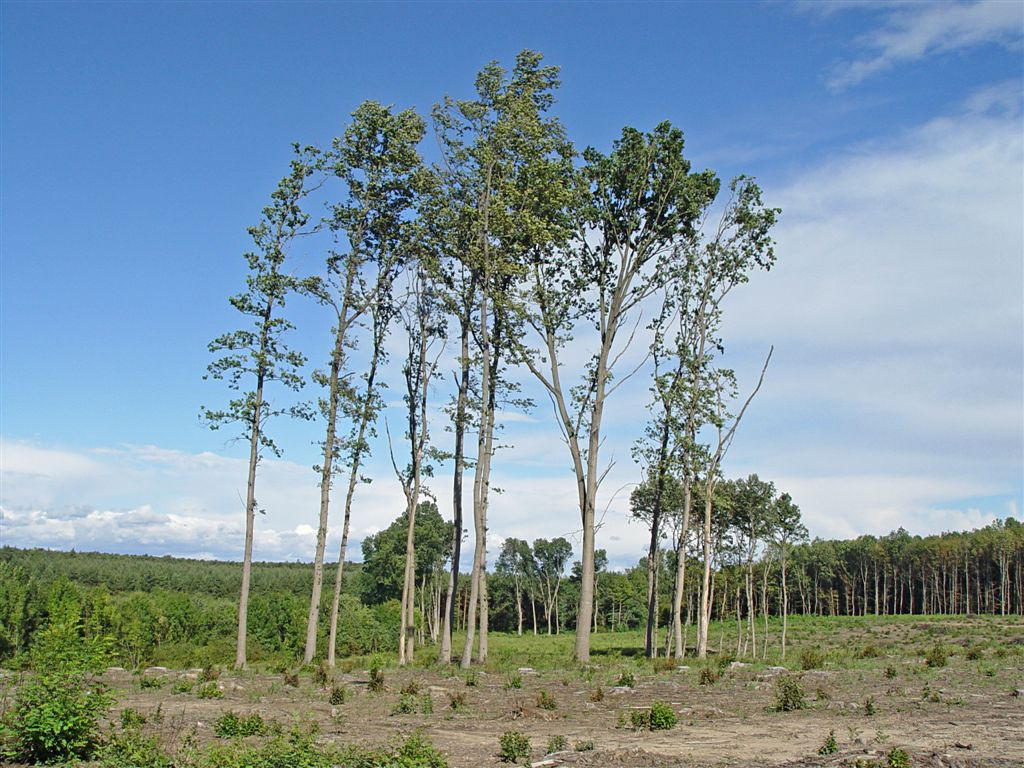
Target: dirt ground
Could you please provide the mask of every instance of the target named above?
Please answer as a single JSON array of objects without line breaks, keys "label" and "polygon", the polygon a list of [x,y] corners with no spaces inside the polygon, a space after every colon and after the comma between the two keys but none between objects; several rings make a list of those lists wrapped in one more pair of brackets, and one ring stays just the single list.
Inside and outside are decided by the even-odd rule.
[{"label": "dirt ground", "polygon": [[[1024,656],[1014,654],[977,661],[954,655],[946,668],[930,668],[920,658],[879,658],[860,668],[811,670],[799,673],[807,708],[783,713],[772,710],[780,668],[731,664],[714,685],[700,685],[698,665],[636,675],[634,688],[616,685],[620,671],[614,664],[552,671],[476,672],[469,686],[465,674],[425,669],[385,669],[385,691],[371,693],[366,669],[335,674],[335,684],[346,689],[345,703],[331,705],[329,691],[314,684],[310,675],[302,674],[297,687],[287,684],[283,674],[221,674],[216,683],[224,697],[204,700],[182,689],[200,673],[149,669],[144,676],[165,681],[160,687],[141,687],[136,675],[112,669],[104,676],[119,702],[111,717],[128,706],[150,717],[159,708],[161,737],[170,745],[194,727],[201,742],[215,740],[212,723],[225,712],[253,713],[288,726],[296,721],[317,723],[322,741],[378,745],[418,729],[446,754],[453,768],[506,765],[498,757],[499,738],[504,731],[519,730],[531,739],[533,766],[608,766],[612,768],[734,766],[851,766],[883,764],[893,747],[906,750],[915,766],[1024,766]],[[678,725],[667,731],[635,731],[631,725],[631,711],[666,701],[679,716]],[[545,757],[545,746],[553,736],[564,736],[569,750]],[[840,751],[827,757],[816,754],[832,731]],[[416,713],[396,714],[404,689],[417,691],[405,700]],[[537,706],[542,689],[554,700],[554,710]],[[518,675],[522,688],[509,687]],[[431,713],[422,713],[428,695]]]}]

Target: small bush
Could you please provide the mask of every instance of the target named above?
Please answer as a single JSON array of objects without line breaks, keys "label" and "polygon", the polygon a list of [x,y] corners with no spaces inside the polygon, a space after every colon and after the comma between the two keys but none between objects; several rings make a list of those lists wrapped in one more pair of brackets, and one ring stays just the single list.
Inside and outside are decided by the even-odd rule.
[{"label": "small bush", "polygon": [[556,702],[553,696],[546,690],[542,690],[538,693],[537,702],[538,708],[546,710],[553,710],[557,708]]},{"label": "small bush", "polygon": [[151,677],[141,676],[138,678],[141,691],[142,690],[153,689],[161,689],[166,682],[166,678],[162,677]]},{"label": "small bush", "polygon": [[838,744],[835,737],[835,731],[831,730],[821,747],[818,750],[818,755],[831,755],[837,753],[839,750]]},{"label": "small bush", "polygon": [[476,670],[471,670],[466,673],[465,680],[465,685],[468,687],[476,687],[478,684],[478,676]]},{"label": "small bush", "polygon": [[332,705],[340,705],[345,703],[347,695],[345,687],[340,685],[333,685],[329,695],[329,703]]},{"label": "small bush", "polygon": [[887,665],[884,673],[886,678],[887,679],[891,680],[896,678],[898,674],[898,670],[894,664]]},{"label": "small bush", "polygon": [[650,711],[650,728],[652,731],[657,730],[668,730],[674,727],[678,721],[678,717],[672,708],[664,702],[657,701],[652,704]]},{"label": "small bush", "polygon": [[523,684],[522,676],[518,672],[510,675],[506,681],[505,686],[505,690],[517,689],[521,689]]},{"label": "small bush", "polygon": [[120,715],[120,722],[123,728],[141,727],[146,721],[146,716],[137,710],[130,708],[125,708]]},{"label": "small bush", "polygon": [[864,711],[865,715],[869,716],[873,716],[876,712],[876,707],[874,698],[872,696],[868,696],[865,700],[864,705]]},{"label": "small bush", "polygon": [[207,665],[201,672],[198,679],[202,682],[211,682],[217,680],[220,674],[220,669],[215,665]]},{"label": "small bush", "polygon": [[195,695],[201,699],[216,699],[223,698],[223,693],[219,688],[216,682],[211,681],[199,685],[195,690]]},{"label": "small bush", "polygon": [[718,655],[716,662],[718,668],[720,672],[724,672],[736,659],[735,653],[731,651],[727,651]]},{"label": "small bush", "polygon": [[568,749],[568,741],[564,735],[554,735],[549,738],[546,749],[546,754],[564,751]]},{"label": "small bush", "polygon": [[973,646],[968,648],[965,652],[965,658],[968,660],[975,661],[980,660],[983,656],[983,652],[981,648],[977,646]]},{"label": "small bush", "polygon": [[162,751],[157,737],[144,735],[139,727],[132,726],[110,736],[97,755],[99,765],[103,768],[171,768],[172,764],[171,758]]},{"label": "small bush", "polygon": [[175,682],[171,690],[175,693],[191,693],[196,684],[192,681],[187,679],[182,679]]},{"label": "small bush", "polygon": [[948,654],[944,646],[939,645],[935,645],[927,651],[924,658],[927,666],[934,668],[940,668],[947,666]]},{"label": "small bush", "polygon": [[823,701],[828,702],[831,698],[831,696],[827,689],[819,685],[815,690],[815,701]]},{"label": "small bush", "polygon": [[802,650],[800,656],[800,668],[804,671],[818,669],[824,666],[825,662],[825,654],[820,648],[814,647],[809,647]]},{"label": "small bush", "polygon": [[575,743],[574,748],[575,752],[583,752],[594,751],[596,747],[593,740],[580,740]]},{"label": "small bush", "polygon": [[780,712],[800,710],[806,707],[805,695],[799,675],[780,675],[777,679],[775,685],[775,693],[774,710]]},{"label": "small bush", "polygon": [[511,730],[503,733],[499,739],[499,757],[502,762],[517,762],[521,760],[529,758],[531,754],[531,747],[529,738],[520,731]]},{"label": "small bush", "polygon": [[630,712],[630,722],[634,730],[650,730],[650,709],[635,709]]},{"label": "small bush", "polygon": [[911,764],[909,756],[907,752],[898,748],[893,748],[887,755],[887,764],[888,768],[910,768]]},{"label": "small bush", "polygon": [[412,679],[402,686],[401,693],[412,696],[418,695],[422,687],[420,682],[416,679]]},{"label": "small bush", "polygon": [[590,691],[589,696],[589,701],[596,703],[603,701],[604,697],[604,690],[600,687],[596,687]]},{"label": "small bush", "polygon": [[717,668],[712,666],[705,666],[700,669],[698,681],[701,686],[709,686],[714,684],[720,679],[720,674]]},{"label": "small bush", "polygon": [[31,763],[67,762],[91,756],[99,745],[99,719],[111,705],[112,700],[103,687],[91,680],[88,673],[103,663],[105,654],[100,645],[80,637],[77,624],[52,625],[40,633],[32,652],[33,675],[17,687],[13,705],[0,722],[0,732],[4,737],[3,751],[0,755]]},{"label": "small bush", "polygon": [[449,708],[454,711],[461,711],[465,706],[465,695],[462,691],[453,692],[449,691],[447,694],[449,701]]},{"label": "small bush", "polygon": [[420,698],[420,710],[423,715],[429,715],[433,714],[433,700],[429,693],[425,693]]},{"label": "small bush", "polygon": [[678,667],[678,660],[674,657],[656,657],[652,663],[653,668],[656,673],[675,671]]},{"label": "small bush", "polygon": [[395,706],[391,712],[392,715],[407,714],[412,714],[416,712],[417,708],[417,702],[413,695],[403,692]]},{"label": "small bush", "polygon": [[636,684],[635,677],[632,672],[627,671],[620,674],[617,682],[617,686],[624,687],[634,688]]},{"label": "small bush", "polygon": [[283,680],[285,685],[296,688],[299,687],[300,682],[298,673],[285,672],[283,676]]},{"label": "small bush", "polygon": [[247,715],[241,716],[232,711],[227,711],[213,723],[214,734],[220,738],[237,738],[264,734],[266,727],[264,721],[258,713],[251,713]]},{"label": "small bush", "polygon": [[384,675],[382,669],[382,662],[378,657],[373,658],[369,671],[369,678],[368,689],[372,692],[380,692],[384,691],[385,687]]},{"label": "small bush", "polygon": [[882,654],[881,650],[873,644],[869,644],[862,647],[857,656],[862,659],[877,658],[883,655]]},{"label": "small bush", "polygon": [[331,677],[329,668],[324,661],[320,661],[313,670],[312,676],[313,684],[320,688],[327,688]]}]

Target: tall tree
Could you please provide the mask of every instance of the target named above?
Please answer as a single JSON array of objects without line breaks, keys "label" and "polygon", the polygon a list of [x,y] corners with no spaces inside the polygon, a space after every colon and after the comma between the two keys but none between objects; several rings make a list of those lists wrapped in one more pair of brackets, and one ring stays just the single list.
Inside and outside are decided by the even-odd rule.
[{"label": "tall tree", "polygon": [[538,580],[541,586],[548,635],[553,633],[553,618],[557,626],[557,610],[560,587],[566,566],[572,554],[571,544],[562,536],[550,540],[538,539],[533,542],[533,553]]},{"label": "tall tree", "polygon": [[212,429],[237,423],[250,446],[245,507],[246,526],[238,617],[235,668],[241,669],[247,666],[246,641],[254,525],[257,502],[255,493],[257,470],[264,449],[280,456],[280,451],[266,431],[267,420],[283,414],[309,419],[310,411],[304,404],[275,405],[266,399],[265,386],[275,382],[290,390],[299,390],[305,383],[300,371],[305,362],[304,356],[286,346],[284,337],[293,325],[278,314],[290,292],[296,288],[296,281],[283,270],[288,247],[305,231],[310,217],[300,206],[311,190],[309,182],[321,162],[319,149],[295,145],[290,171],[278,184],[259,224],[248,229],[256,248],[245,255],[249,268],[246,291],[231,298],[231,305],[252,322],[249,327],[220,336],[209,344],[209,352],[222,355],[209,364],[207,377],[226,380],[230,388],[241,393],[222,410],[202,409],[203,416]]},{"label": "tall tree", "polygon": [[523,612],[523,594],[535,572],[535,564],[532,551],[527,541],[515,538],[506,538],[503,543],[496,565],[496,572],[510,576],[513,584],[517,616],[517,634],[522,635],[524,619]]},{"label": "tall tree", "polygon": [[[320,475],[319,522],[314,561],[314,572],[303,662],[308,664],[315,656],[330,502],[335,463],[341,450],[338,438],[338,419],[344,397],[355,393],[342,383],[348,349],[353,343],[350,331],[371,306],[380,301],[390,302],[390,293],[397,269],[407,254],[406,236],[409,228],[404,216],[414,206],[418,183],[423,171],[416,147],[425,133],[425,122],[411,109],[394,115],[390,108],[368,100],[358,107],[342,137],[335,139],[329,159],[331,173],[343,183],[343,199],[334,205],[329,224],[332,231],[344,240],[345,249],[329,252],[326,275],[311,282],[310,291],[334,313],[333,341],[327,371],[317,371],[316,378],[326,392],[320,403],[326,426],[321,463],[317,469]],[[380,354],[377,347],[370,354]]]},{"label": "tall tree", "polygon": [[[462,468],[461,439],[465,425],[470,362],[475,362],[477,442],[472,495],[475,539],[467,633],[461,665],[470,665],[478,612],[480,624],[477,658],[486,659],[487,638],[486,539],[491,467],[498,406],[511,388],[503,373],[516,333],[510,294],[522,270],[526,252],[538,242],[547,242],[562,223],[558,182],[572,155],[559,122],[545,116],[557,85],[557,68],[541,66],[541,54],[523,50],[510,73],[493,61],[476,76],[476,99],[461,101],[448,100],[434,109],[435,126],[441,140],[444,162],[438,170],[449,204],[440,208],[445,218],[454,224],[454,237],[441,238],[456,288],[454,306],[462,330],[461,371],[456,410],[456,495],[460,493]],[[456,515],[461,511],[461,500],[456,498]],[[471,339],[475,348],[471,357],[468,347]]]},{"label": "tall tree", "polygon": [[[680,238],[692,236],[704,204],[717,192],[717,182],[711,173],[691,174],[689,162],[683,157],[683,133],[664,122],[648,134],[626,127],[607,156],[591,148],[584,151],[584,165],[577,176],[580,196],[575,208],[575,235],[567,248],[550,247],[537,250],[528,285],[527,321],[539,337],[538,349],[524,359],[550,396],[562,435],[568,446],[576,480],[582,528],[582,575],[575,653],[577,660],[588,661],[594,588],[596,495],[607,468],[601,465],[602,421],[607,398],[632,375],[617,370],[635,337],[634,326],[642,305],[657,291]],[[588,327],[596,331],[596,352],[585,367],[583,379],[574,385],[563,382],[561,361],[567,340]]]},{"label": "tall tree", "polygon": [[781,638],[781,657],[785,659],[788,608],[787,565],[793,548],[795,544],[806,539],[808,534],[806,527],[801,522],[799,508],[788,493],[783,493],[774,502],[772,511],[773,523],[772,528],[774,543],[778,550],[781,574],[781,602],[780,611],[782,619]]},{"label": "tall tree", "polygon": [[410,459],[404,470],[399,468],[392,449],[392,463],[406,499],[407,537],[402,595],[398,661],[402,666],[413,660],[415,640],[415,547],[414,532],[423,479],[431,470],[427,464],[429,440],[428,415],[428,399],[431,381],[436,371],[444,343],[444,327],[437,299],[422,264],[417,264],[410,278],[409,296],[401,313],[403,326],[407,339],[407,352],[402,371],[405,384],[406,430]]}]

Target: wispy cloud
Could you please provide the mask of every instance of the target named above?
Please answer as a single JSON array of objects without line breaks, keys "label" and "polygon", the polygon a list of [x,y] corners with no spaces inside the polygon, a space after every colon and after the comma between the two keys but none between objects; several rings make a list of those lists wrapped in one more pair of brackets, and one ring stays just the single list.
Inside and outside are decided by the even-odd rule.
[{"label": "wispy cloud", "polygon": [[1020,3],[1009,0],[980,0],[975,2],[856,4],[817,3],[823,12],[834,13],[838,10],[881,8],[882,25],[860,38],[859,43],[866,53],[862,57],[841,63],[834,71],[828,82],[830,88],[837,90],[857,84],[867,78],[903,63],[917,61],[933,55],[958,51],[986,44],[1019,46],[1024,28],[1024,9]]}]

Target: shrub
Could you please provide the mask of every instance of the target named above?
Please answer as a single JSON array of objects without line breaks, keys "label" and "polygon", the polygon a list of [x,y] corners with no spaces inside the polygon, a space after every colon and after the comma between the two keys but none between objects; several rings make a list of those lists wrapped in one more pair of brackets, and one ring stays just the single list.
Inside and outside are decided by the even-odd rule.
[{"label": "shrub", "polygon": [[635,677],[632,672],[626,671],[621,673],[617,682],[617,686],[633,688],[636,684]]},{"label": "shrub", "polygon": [[499,739],[499,757],[502,762],[516,762],[530,757],[531,751],[530,740],[526,735],[519,731],[510,730],[503,733]]},{"label": "shrub", "polygon": [[476,670],[471,670],[466,673],[465,682],[466,687],[476,687],[478,684],[478,676]]},{"label": "shrub", "polygon": [[454,711],[459,711],[463,709],[465,705],[465,695],[462,691],[454,692],[449,691],[447,694],[449,701],[449,708]]},{"label": "shrub", "polygon": [[977,646],[973,646],[968,648],[965,652],[965,658],[973,661],[980,660],[983,656],[983,652],[981,648]]},{"label": "shrub", "polygon": [[313,670],[312,677],[313,683],[320,688],[326,688],[330,680],[330,672],[324,661],[320,661]]},{"label": "shrub", "polygon": [[202,671],[199,676],[199,680],[203,682],[209,682],[217,680],[219,678],[220,672],[219,668],[215,665],[207,665]]},{"label": "shrub", "polygon": [[736,659],[735,652],[730,651],[719,654],[716,663],[720,672],[724,672]]},{"label": "shrub", "polygon": [[538,708],[546,710],[553,710],[557,708],[556,702],[553,696],[546,690],[542,690],[538,693],[537,702]]},{"label": "shrub", "polygon": [[77,624],[52,625],[40,633],[31,655],[33,675],[17,688],[13,705],[0,722],[5,733],[4,753],[9,757],[31,763],[63,762],[91,756],[99,745],[99,719],[110,707],[112,700],[103,687],[91,680],[87,672],[105,663],[105,649],[95,641],[84,639],[79,635]]},{"label": "shrub", "polygon": [[296,688],[299,687],[300,682],[298,673],[285,672],[283,676],[283,680],[285,685]]},{"label": "shrub", "polygon": [[700,671],[698,680],[700,685],[704,686],[713,685],[718,681],[720,674],[715,666],[705,666]]},{"label": "shrub", "polygon": [[120,721],[123,728],[141,727],[146,721],[146,717],[140,712],[132,708],[125,708],[120,715]]},{"label": "shrub", "polygon": [[802,670],[809,670],[818,669],[824,666],[825,660],[825,654],[820,648],[814,647],[809,647],[802,650],[800,656],[800,666]]},{"label": "shrub", "polygon": [[887,665],[884,673],[886,678],[890,680],[894,679],[898,674],[898,670],[894,664]]},{"label": "shrub", "polygon": [[604,697],[604,692],[602,687],[596,687],[590,691],[589,698],[591,702],[597,703],[603,701]]},{"label": "shrub", "polygon": [[196,696],[201,699],[217,699],[222,698],[224,694],[218,687],[216,682],[211,681],[199,685],[195,690]]},{"label": "shrub", "polygon": [[678,660],[674,657],[657,657],[652,661],[653,668],[655,672],[668,672],[676,670],[678,666]]},{"label": "shrub", "polygon": [[564,735],[554,735],[549,738],[546,749],[547,754],[564,751],[568,749],[568,741]]},{"label": "shrub", "polygon": [[947,666],[948,654],[944,646],[939,645],[935,645],[927,651],[924,658],[927,666],[934,668],[940,668]]},{"label": "shrub", "polygon": [[575,743],[574,748],[575,752],[583,752],[594,751],[596,747],[593,740],[580,740]]},{"label": "shrub", "polygon": [[144,735],[138,726],[132,726],[123,729],[120,733],[113,734],[101,748],[97,754],[99,765],[103,768],[171,768],[172,764],[171,758],[162,751],[157,737]]},{"label": "shrub", "polygon": [[340,705],[345,703],[346,699],[346,690],[344,686],[334,684],[331,688],[329,696],[329,703],[332,705]]},{"label": "shrub", "polygon": [[392,715],[407,714],[411,714],[415,713],[417,708],[416,704],[416,700],[413,695],[403,692],[395,706],[391,712]]},{"label": "shrub", "polygon": [[232,711],[227,711],[213,723],[214,734],[220,738],[232,738],[259,735],[265,732],[266,726],[261,716],[257,713],[251,713],[247,715],[241,716]]},{"label": "shrub", "polygon": [[505,684],[505,690],[517,689],[521,689],[523,684],[522,677],[518,672],[510,675]]},{"label": "shrub", "polygon": [[835,737],[835,731],[831,730],[821,747],[818,750],[818,755],[829,755],[837,753],[839,750],[838,744]]},{"label": "shrub", "polygon": [[869,644],[862,647],[857,656],[862,659],[877,658],[881,656],[882,654],[881,650],[873,644]]},{"label": "shrub", "polygon": [[815,690],[815,701],[829,701],[831,698],[831,696],[827,689],[819,685]]},{"label": "shrub", "polygon": [[171,690],[175,693],[191,693],[196,684],[192,681],[187,679],[182,679],[175,682]]},{"label": "shrub", "polygon": [[401,693],[412,696],[418,695],[421,689],[421,685],[419,681],[414,678],[401,687]]},{"label": "shrub", "polygon": [[868,696],[865,700],[864,705],[864,711],[865,715],[869,716],[873,716],[876,712],[876,708],[874,699],[872,696]]},{"label": "shrub", "polygon": [[774,710],[780,712],[793,711],[805,708],[806,704],[804,692],[799,675],[782,675],[777,678],[775,685],[775,693]]},{"label": "shrub", "polygon": [[678,721],[677,715],[669,705],[663,702],[657,701],[651,704],[650,715],[650,730],[668,730],[674,727]]},{"label": "shrub", "polygon": [[650,709],[633,709],[630,714],[630,721],[634,730],[650,730]]},{"label": "shrub", "polygon": [[374,657],[371,662],[369,673],[369,678],[368,689],[373,692],[382,692],[385,688],[384,676],[382,669],[382,662],[378,657]]},{"label": "shrub", "polygon": [[153,689],[161,689],[166,682],[166,678],[162,677],[152,677],[140,676],[139,679],[140,690]]},{"label": "shrub", "polygon": [[433,700],[429,693],[425,693],[420,698],[421,713],[425,715],[431,715],[433,712]]},{"label": "shrub", "polygon": [[888,768],[910,768],[911,765],[909,756],[907,752],[898,748],[893,748],[887,755],[887,764]]}]

